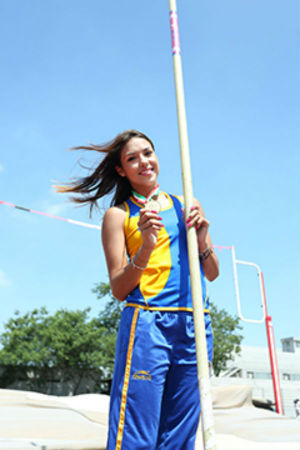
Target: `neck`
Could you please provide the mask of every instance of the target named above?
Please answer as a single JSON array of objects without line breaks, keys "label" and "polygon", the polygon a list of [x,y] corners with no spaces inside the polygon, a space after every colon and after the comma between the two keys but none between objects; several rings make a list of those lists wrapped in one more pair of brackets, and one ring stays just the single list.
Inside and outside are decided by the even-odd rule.
[{"label": "neck", "polygon": [[133,197],[139,202],[141,203],[145,203],[152,198],[157,196],[159,193],[159,185],[157,184],[148,189],[141,189],[135,190],[133,187],[132,193]]},{"label": "neck", "polygon": [[[133,192],[146,198],[150,195],[151,195],[154,190],[158,187],[158,183],[156,182],[155,184],[148,187],[142,186],[132,186],[132,192]],[[155,193],[154,194],[155,196]]]}]

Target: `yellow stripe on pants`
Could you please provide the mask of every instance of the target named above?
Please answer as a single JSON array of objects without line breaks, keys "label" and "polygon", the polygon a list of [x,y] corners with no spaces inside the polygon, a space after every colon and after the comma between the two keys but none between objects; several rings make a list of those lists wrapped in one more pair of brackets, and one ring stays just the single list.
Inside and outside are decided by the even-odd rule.
[{"label": "yellow stripe on pants", "polygon": [[121,450],[124,429],[125,421],[125,414],[127,398],[127,394],[129,385],[129,381],[131,368],[133,349],[137,319],[139,312],[139,308],[136,308],[134,312],[133,318],[130,331],[129,341],[126,360],[125,373],[123,386],[122,391],[120,413],[117,438],[116,443],[116,450]]}]

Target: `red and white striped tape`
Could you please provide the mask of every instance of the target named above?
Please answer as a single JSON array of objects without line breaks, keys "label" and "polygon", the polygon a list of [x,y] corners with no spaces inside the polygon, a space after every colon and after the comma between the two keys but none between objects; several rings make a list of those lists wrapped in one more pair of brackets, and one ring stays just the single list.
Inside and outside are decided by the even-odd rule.
[{"label": "red and white striped tape", "polygon": [[96,229],[100,230],[102,228],[98,225],[96,225],[70,219],[54,215],[49,213],[43,212],[17,205],[8,202],[2,201],[0,199],[0,204],[1,204],[15,208],[23,211],[32,213],[45,216],[54,219],[63,221],[74,224],[80,226],[88,228]]}]

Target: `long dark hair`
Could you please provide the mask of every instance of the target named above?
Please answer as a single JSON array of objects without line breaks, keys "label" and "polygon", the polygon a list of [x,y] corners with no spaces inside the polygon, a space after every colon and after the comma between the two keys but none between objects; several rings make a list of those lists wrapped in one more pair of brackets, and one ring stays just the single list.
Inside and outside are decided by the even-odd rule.
[{"label": "long dark hair", "polygon": [[55,186],[57,192],[64,193],[69,193],[82,194],[78,197],[71,197],[71,200],[77,203],[90,205],[90,216],[94,208],[98,206],[97,201],[102,197],[113,192],[113,197],[111,202],[111,206],[118,205],[127,199],[131,193],[131,186],[126,177],[121,177],[116,170],[116,166],[121,166],[121,152],[124,147],[134,137],[146,139],[151,145],[154,151],[153,142],[144,134],[136,130],[127,130],[122,133],[118,134],[113,140],[101,145],[80,146],[72,148],[71,150],[92,150],[106,155],[96,168],[92,170],[91,174],[73,181],[64,185]]}]

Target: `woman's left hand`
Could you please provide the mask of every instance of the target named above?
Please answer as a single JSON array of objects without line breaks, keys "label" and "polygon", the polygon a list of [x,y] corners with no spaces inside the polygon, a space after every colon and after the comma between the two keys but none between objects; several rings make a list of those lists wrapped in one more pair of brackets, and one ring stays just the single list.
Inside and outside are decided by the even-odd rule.
[{"label": "woman's left hand", "polygon": [[[200,254],[207,250],[209,248],[213,251],[213,245],[208,231],[210,223],[206,218],[203,210],[198,200],[194,198],[194,203],[190,210],[190,212],[185,221],[187,228],[193,227],[193,225],[196,229],[198,245],[198,249]],[[215,253],[211,251],[208,258],[202,261],[205,276],[209,281],[213,281],[217,277],[219,273],[219,268],[218,259]]]},{"label": "woman's left hand", "polygon": [[207,241],[208,235],[209,221],[205,217],[203,211],[199,203],[194,203],[190,210],[190,214],[188,216],[186,220],[186,226],[189,228],[195,226],[197,234],[199,249],[203,248],[203,249],[207,248]]}]

